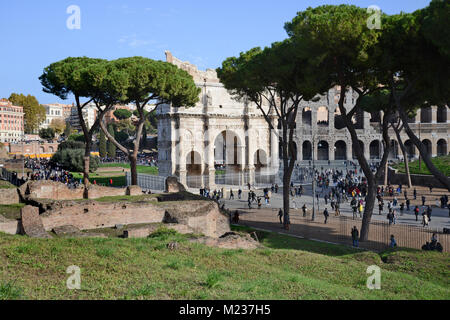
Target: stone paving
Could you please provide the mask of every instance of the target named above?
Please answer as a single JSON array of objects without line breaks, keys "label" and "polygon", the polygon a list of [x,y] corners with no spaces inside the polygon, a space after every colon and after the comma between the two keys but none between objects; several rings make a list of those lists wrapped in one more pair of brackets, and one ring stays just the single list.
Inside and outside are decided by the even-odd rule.
[{"label": "stone paving", "polygon": [[[426,207],[422,207],[421,196],[425,195],[427,202],[424,204],[432,206],[432,212],[431,221],[428,228],[441,230],[444,228],[450,228],[450,220],[449,209],[436,208],[436,199],[439,199],[442,195],[446,194],[450,196],[450,192],[443,189],[434,189],[430,195],[429,188],[417,187],[417,200],[413,200],[413,191],[407,189],[411,203],[410,207],[410,211],[406,211],[406,204],[404,214],[400,217],[399,205],[395,208],[399,215],[396,223],[414,226],[422,226],[422,213]],[[311,185],[304,186],[305,194],[301,196],[291,197],[290,204],[290,208],[297,212],[301,212],[301,208],[305,203],[310,216],[312,209],[312,192]],[[225,204],[225,208],[230,209],[235,209],[248,210],[247,198],[248,199],[247,191],[243,187],[244,193],[241,200],[238,199],[237,192],[237,188],[233,187],[234,196],[235,200],[229,200],[229,198],[223,199],[220,202]],[[262,208],[278,211],[282,206],[282,189],[280,188],[277,194],[272,194],[269,205],[266,205],[263,196],[262,199]],[[324,208],[327,207],[331,217],[334,216],[334,212],[331,208],[330,202],[326,206],[323,196],[322,189],[318,187],[317,192],[319,195],[319,204],[316,203],[316,216],[322,221]],[[387,205],[387,201],[393,199],[390,197],[384,197],[384,210],[380,216],[378,213],[378,201],[375,199],[375,206],[372,221],[380,221],[387,222],[386,216],[388,212]],[[345,202],[340,205],[341,216],[352,217],[352,210],[349,202]],[[416,220],[413,210],[415,205],[419,205],[420,212],[418,222]],[[397,197],[399,204],[405,201],[403,195]],[[263,190],[256,190],[257,196],[262,196]],[[257,203],[253,202],[252,207],[257,209]],[[194,193],[199,194],[199,190],[189,190]],[[229,189],[224,189],[226,195],[229,195]]]}]

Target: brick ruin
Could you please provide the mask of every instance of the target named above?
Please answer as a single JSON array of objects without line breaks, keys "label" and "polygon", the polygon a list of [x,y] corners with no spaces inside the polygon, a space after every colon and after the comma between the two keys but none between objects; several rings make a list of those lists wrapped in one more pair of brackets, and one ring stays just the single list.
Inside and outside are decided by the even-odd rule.
[{"label": "brick ruin", "polygon": [[[49,181],[38,181],[27,183],[17,189],[10,189],[19,194],[16,198],[28,204],[21,210],[21,219],[15,220],[9,220],[0,216],[0,231],[10,234],[26,234],[32,237],[45,238],[50,237],[49,232],[56,234],[79,234],[79,231],[88,231],[122,226],[124,237],[147,237],[159,226],[164,225],[181,233],[188,233],[201,234],[209,238],[218,238],[230,231],[229,218],[219,210],[217,203],[196,196],[179,193],[160,195],[144,195],[139,187],[113,188],[94,186],[89,186],[89,199],[83,199],[84,187],[76,189],[70,189],[61,183]],[[105,201],[98,198],[110,196],[127,196],[126,195],[139,196],[139,198],[131,198],[117,199]],[[138,225],[139,227],[127,228],[131,225]]]}]

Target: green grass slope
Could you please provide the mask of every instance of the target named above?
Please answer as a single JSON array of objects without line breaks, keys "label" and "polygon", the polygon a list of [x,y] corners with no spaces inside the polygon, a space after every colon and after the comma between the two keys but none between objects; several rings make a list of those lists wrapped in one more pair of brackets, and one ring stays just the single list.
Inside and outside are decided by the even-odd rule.
[{"label": "green grass slope", "polygon": [[[265,248],[249,251],[212,248],[189,242],[190,236],[161,231],[156,236],[145,239],[74,239],[60,238],[40,240],[19,236],[0,235],[0,299],[229,299],[233,300],[246,299],[444,299],[450,299],[449,273],[450,255],[412,250],[400,250],[381,254],[358,251],[348,247],[315,242],[271,233],[259,232],[257,234]],[[381,290],[369,290],[366,286],[368,266],[375,264],[381,268]],[[68,290],[65,283],[70,275],[65,272],[72,265],[80,266],[81,270],[81,290]],[[172,251],[167,248],[167,242],[179,241],[179,249]],[[239,227],[239,231],[251,231]]]},{"label": "green grass slope", "polygon": [[[447,176],[450,176],[450,155],[445,156],[437,157],[436,157],[432,159],[433,164],[437,167],[436,168]],[[431,175],[431,174],[426,165],[422,160],[422,162],[421,171],[419,168],[419,162],[418,160],[409,163],[410,173],[412,174],[416,174]],[[402,173],[405,173],[404,163],[400,162],[393,167],[397,169]]]}]

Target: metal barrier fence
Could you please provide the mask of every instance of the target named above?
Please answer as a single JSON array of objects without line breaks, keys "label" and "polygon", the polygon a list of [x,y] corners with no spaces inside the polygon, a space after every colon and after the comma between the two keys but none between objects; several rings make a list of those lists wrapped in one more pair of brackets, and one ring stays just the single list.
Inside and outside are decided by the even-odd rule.
[{"label": "metal barrier fence", "polygon": [[[368,241],[360,242],[359,246],[366,249],[378,251],[383,251],[389,247],[390,239],[391,235],[394,235],[398,247],[404,247],[417,249],[421,249],[427,242],[431,242],[432,234],[436,233],[438,237],[438,242],[442,245],[444,252],[450,252],[450,235],[443,233],[442,229],[435,229],[402,224],[391,225],[387,222],[381,221],[372,221],[370,225]],[[295,214],[291,215],[291,230],[295,229],[297,233],[308,239],[313,239],[345,244],[352,245],[351,231],[355,225],[360,233],[362,220],[358,219],[354,220],[350,217],[340,216],[335,218],[330,211],[330,217],[327,224],[324,224],[324,219],[323,215],[318,215],[314,221],[311,221],[311,216],[303,217],[303,215]]]},{"label": "metal barrier fence", "polygon": [[19,186],[20,182],[20,178],[19,180],[18,175],[16,172],[11,172],[6,169],[7,168],[2,168],[1,172],[2,174],[2,179],[3,179],[17,186]]},{"label": "metal barrier fence", "polygon": [[[246,187],[251,180],[249,174],[250,173],[242,172],[244,173],[220,174],[216,174],[214,178],[215,184],[219,186],[235,186]],[[256,173],[254,177],[254,181],[251,185],[255,188],[261,188],[270,187],[272,183],[276,183],[276,174],[262,174]],[[186,178],[186,183],[189,188],[199,188],[203,187],[208,184],[209,176],[201,175],[189,176],[189,174]]]},{"label": "metal barrier fence", "polygon": [[[167,177],[161,176],[150,175],[142,174],[138,174],[138,185],[144,190],[160,191],[164,191]],[[127,186],[131,185],[131,173],[127,171],[126,176]]]}]

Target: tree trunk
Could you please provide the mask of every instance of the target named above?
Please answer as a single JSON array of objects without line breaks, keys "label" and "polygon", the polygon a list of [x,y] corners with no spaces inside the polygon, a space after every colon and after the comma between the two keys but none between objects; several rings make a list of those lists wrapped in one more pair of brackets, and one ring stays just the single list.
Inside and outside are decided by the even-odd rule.
[{"label": "tree trunk", "polygon": [[85,186],[88,186],[89,184],[89,179],[90,161],[91,144],[90,142],[86,142],[85,147],[84,161],[83,178],[83,182]]},{"label": "tree trunk", "polygon": [[[383,120],[383,138],[385,146],[381,163],[375,175],[373,173],[364,154],[364,152],[359,143],[358,135],[350,117],[348,116],[347,111],[344,105],[344,102],[346,94],[346,86],[341,86],[341,90],[340,99],[338,105],[345,122],[346,127],[350,134],[357,159],[367,180],[367,192],[360,236],[360,241],[367,241],[370,229],[370,224],[373,212],[376,196],[376,191],[378,184],[377,180],[382,179],[390,148],[390,141],[387,130],[388,128],[388,120],[390,115],[385,114]],[[358,106],[353,107],[358,109]]]},{"label": "tree trunk", "polygon": [[138,185],[137,166],[137,156],[133,153],[129,155],[129,156],[131,171],[131,185]]},{"label": "tree trunk", "polygon": [[421,156],[427,167],[431,173],[437,180],[443,184],[445,188],[450,191],[450,179],[437,169],[432,162],[431,158],[431,154],[429,154],[427,149],[411,129],[408,123],[408,119],[406,113],[400,107],[398,103],[399,113],[403,123],[405,131],[410,139],[412,141],[419,151]]},{"label": "tree trunk", "polygon": [[282,142],[283,162],[283,208],[284,214],[289,214],[290,210],[290,188],[291,176],[289,172],[289,167],[288,150],[287,127],[286,123],[282,123],[283,137]]},{"label": "tree trunk", "polygon": [[396,135],[397,141],[400,147],[403,157],[404,161],[405,171],[407,178],[408,188],[412,188],[412,183],[410,174],[409,165],[408,159],[405,146],[401,138],[399,129],[395,126],[393,126],[394,131]]}]

